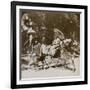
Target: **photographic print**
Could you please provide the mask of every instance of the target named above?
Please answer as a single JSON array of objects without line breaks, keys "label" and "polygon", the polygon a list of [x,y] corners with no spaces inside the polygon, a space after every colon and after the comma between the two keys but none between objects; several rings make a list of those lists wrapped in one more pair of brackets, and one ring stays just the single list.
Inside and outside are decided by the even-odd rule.
[{"label": "photographic print", "polygon": [[[14,21],[13,22],[14,25],[12,26],[13,32],[13,40],[15,39],[16,39],[14,43],[14,40],[13,43],[13,49],[15,46],[16,50],[13,53],[13,59],[15,54],[16,58],[14,62],[13,60],[13,64],[12,69],[16,71],[14,72],[13,70],[12,77],[12,82],[15,76],[15,81],[11,84],[13,89],[14,88],[27,87],[32,87],[37,86],[35,87],[44,86],[53,86],[68,85],[72,85],[73,84],[69,82],[73,82],[77,84],[82,84],[87,83],[87,77],[85,73],[86,72],[87,74],[86,65],[87,56],[83,53],[87,52],[85,48],[84,50],[85,45],[87,47],[87,41],[85,41],[85,35],[88,34],[83,32],[87,30],[85,22],[87,18],[85,19],[87,13],[85,11],[87,7],[85,6],[76,6],[76,8],[72,5],[63,5],[59,6],[59,4],[48,4],[21,2],[12,2],[12,10],[16,10],[17,11],[13,11],[12,16]],[[16,17],[14,16],[16,13]],[[66,7],[68,8],[63,8]],[[15,63],[15,68],[14,66]]]},{"label": "photographic print", "polygon": [[20,27],[21,25],[20,29],[21,37],[20,35],[21,45],[20,43],[21,49],[21,54],[20,58],[21,66],[21,79],[26,78],[34,78],[43,77],[68,76],[72,76],[79,75],[80,73],[80,13],[66,12],[61,12],[39,11],[25,10],[21,10],[20,12],[21,16],[20,19],[21,22]]}]

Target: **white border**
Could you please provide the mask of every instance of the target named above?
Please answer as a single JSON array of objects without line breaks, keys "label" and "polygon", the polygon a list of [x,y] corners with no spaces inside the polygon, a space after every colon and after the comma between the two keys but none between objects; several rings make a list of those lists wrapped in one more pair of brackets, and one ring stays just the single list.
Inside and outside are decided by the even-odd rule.
[{"label": "white border", "polygon": [[[78,81],[84,81],[84,9],[79,9],[65,8],[56,8],[46,7],[42,7],[28,6],[16,6],[16,28],[17,26],[16,31],[16,42],[17,40],[16,44],[17,43],[16,47],[17,51],[16,49],[17,53],[16,51],[17,55],[15,56],[17,56],[16,61],[17,65],[16,66],[17,77],[16,80],[17,78],[16,83],[17,85],[28,84],[42,83],[46,83],[59,82],[63,82]],[[70,76],[66,77],[67,76],[63,77],[58,77],[44,79],[46,78],[43,79],[40,79],[40,78],[37,80],[33,79],[32,81],[32,79],[28,80],[20,80],[19,75],[20,77],[20,68],[19,70],[20,62],[19,57],[20,53],[19,50],[20,46],[19,48],[19,41],[20,43],[19,39],[19,35],[20,25],[19,27],[20,23],[20,20],[19,22],[20,18],[19,11],[21,9],[27,9],[38,10],[42,10],[57,11],[72,12],[81,12],[80,17],[80,76],[78,76],[70,77],[72,76],[68,77]]]}]

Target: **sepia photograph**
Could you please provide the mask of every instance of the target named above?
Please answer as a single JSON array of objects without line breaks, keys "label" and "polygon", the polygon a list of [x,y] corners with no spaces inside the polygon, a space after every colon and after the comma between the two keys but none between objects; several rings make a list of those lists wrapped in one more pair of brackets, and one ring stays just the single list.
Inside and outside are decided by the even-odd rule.
[{"label": "sepia photograph", "polygon": [[13,88],[40,87],[54,86],[67,85],[87,84],[87,6],[72,5],[56,4],[39,3],[23,2],[12,2],[11,5],[11,12],[12,10],[11,17],[11,26],[12,32],[11,30],[12,42],[12,57],[11,78],[11,87]]},{"label": "sepia photograph", "polygon": [[37,78],[50,77],[71,76],[75,76],[80,75],[80,13],[78,12],[63,12],[51,11],[47,11],[23,10],[24,9],[20,10],[20,47],[21,47],[20,51],[21,75],[21,79],[30,78]]}]

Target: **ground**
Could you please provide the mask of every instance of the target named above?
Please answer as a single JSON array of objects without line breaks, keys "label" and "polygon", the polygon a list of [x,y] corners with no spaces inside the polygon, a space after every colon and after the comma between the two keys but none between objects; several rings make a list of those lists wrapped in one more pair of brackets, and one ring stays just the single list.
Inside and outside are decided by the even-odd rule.
[{"label": "ground", "polygon": [[42,70],[34,70],[30,69],[24,70],[21,71],[21,77],[22,79],[31,78],[35,78],[33,79],[37,78],[41,78],[52,77],[57,77],[70,76],[79,76],[80,74],[80,61],[79,56],[77,59],[76,57],[74,61],[75,63],[76,71],[75,72],[67,69],[63,67],[59,67],[46,69]]}]

